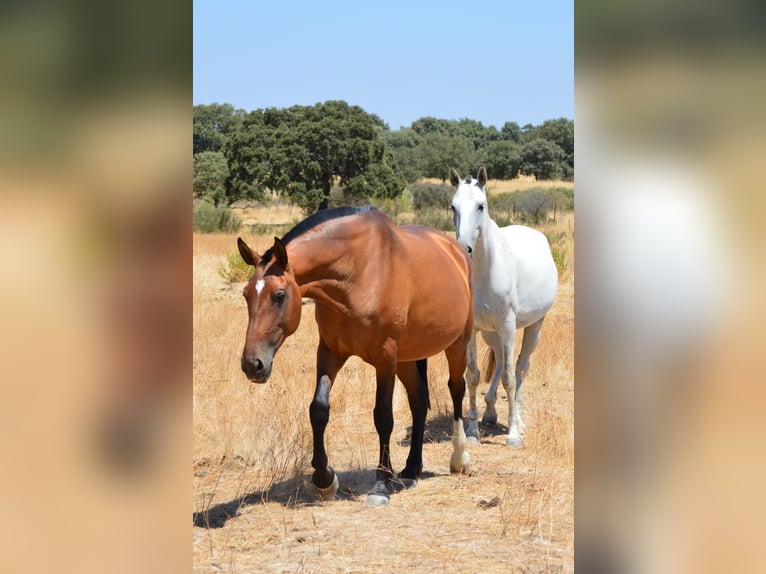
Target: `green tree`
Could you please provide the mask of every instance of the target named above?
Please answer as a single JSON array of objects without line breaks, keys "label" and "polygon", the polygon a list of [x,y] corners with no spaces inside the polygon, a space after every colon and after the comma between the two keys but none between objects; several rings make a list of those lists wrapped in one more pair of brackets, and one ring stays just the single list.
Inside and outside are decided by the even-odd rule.
[{"label": "green tree", "polygon": [[226,159],[222,152],[204,151],[194,155],[193,164],[193,194],[195,198],[207,199],[216,205],[223,203],[226,198],[226,181],[230,174]]},{"label": "green tree", "polygon": [[485,148],[481,151],[481,156],[480,163],[486,166],[489,177],[497,179],[512,179],[518,175],[519,168],[521,161],[519,150],[519,146],[514,142],[506,140],[489,142]]},{"label": "green tree", "polygon": [[259,110],[248,115],[225,149],[232,173],[230,186],[242,194],[259,195],[266,187],[287,196],[308,213],[328,207],[333,182],[337,181],[346,193],[357,196],[384,198],[399,195],[404,187],[404,181],[396,172],[394,159],[378,134],[386,127],[379,118],[368,113],[358,106],[349,106],[345,101],[330,101],[310,106],[294,106],[282,109],[274,108]]},{"label": "green tree", "polygon": [[562,176],[562,169],[561,162],[565,155],[564,151],[556,144],[542,138],[538,138],[522,145],[519,152],[521,162],[519,168],[520,172],[527,175],[533,175],[539,180],[554,179]]},{"label": "green tree", "polygon": [[273,138],[271,130],[266,128],[264,121],[264,111],[256,110],[245,115],[242,120],[229,134],[223,144],[222,151],[228,163],[230,175],[226,182],[226,195],[230,202],[240,199],[262,200],[265,196],[267,182],[270,172],[269,147]]},{"label": "green tree", "polygon": [[419,136],[425,136],[429,134],[439,133],[446,134],[452,134],[452,128],[451,123],[449,120],[426,116],[412,122],[411,127]]},{"label": "green tree", "polygon": [[456,136],[451,136],[444,133],[430,133],[424,137],[416,150],[421,172],[426,177],[437,177],[445,182],[451,166],[464,173],[469,173],[475,170],[477,162],[477,154],[472,144],[463,138]]},{"label": "green tree", "polygon": [[504,140],[511,141],[518,143],[520,140],[522,135],[522,131],[518,123],[514,122],[506,122],[503,126],[500,131],[500,139]]},{"label": "green tree", "polygon": [[557,177],[561,177],[565,179],[572,179],[574,172],[574,121],[564,118],[546,120],[538,126],[525,126],[525,130],[520,141],[524,144],[529,143],[539,139],[542,139],[557,145],[564,153],[561,159]]},{"label": "green tree", "polygon": [[537,137],[540,137],[558,145],[565,153],[569,157],[574,155],[574,121],[564,118],[545,120],[536,130]]},{"label": "green tree", "polygon": [[204,151],[220,151],[227,137],[236,127],[245,115],[244,110],[235,109],[233,105],[226,103],[222,104],[214,103],[207,105],[197,105],[193,107],[193,151],[195,155]]},{"label": "green tree", "polygon": [[452,123],[450,133],[471,143],[475,150],[479,151],[490,142],[498,139],[498,132],[494,126],[485,127],[480,121],[464,118]]},{"label": "green tree", "polygon": [[396,166],[396,170],[404,179],[408,183],[412,183],[423,177],[415,151],[422,139],[412,128],[403,128],[396,131],[389,131],[381,132],[380,135],[393,157]]}]

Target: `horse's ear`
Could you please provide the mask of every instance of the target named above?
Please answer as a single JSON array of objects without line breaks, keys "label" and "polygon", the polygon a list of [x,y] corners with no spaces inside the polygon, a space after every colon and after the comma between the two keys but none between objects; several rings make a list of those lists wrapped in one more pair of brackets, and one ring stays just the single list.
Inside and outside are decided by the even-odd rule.
[{"label": "horse's ear", "polygon": [[487,182],[487,174],[485,166],[481,166],[478,171],[477,177],[480,187],[484,188]]},{"label": "horse's ear", "polygon": [[250,248],[241,237],[238,237],[237,243],[240,254],[242,258],[248,265],[257,266],[261,258],[260,255]]},{"label": "horse's ear", "polygon": [[274,239],[273,252],[280,266],[286,269],[288,264],[288,258],[285,246],[283,242],[279,238],[275,237]]},{"label": "horse's ear", "polygon": [[450,182],[453,187],[458,187],[458,186],[460,182],[460,177],[458,173],[454,168],[450,168],[449,176],[450,178]]}]

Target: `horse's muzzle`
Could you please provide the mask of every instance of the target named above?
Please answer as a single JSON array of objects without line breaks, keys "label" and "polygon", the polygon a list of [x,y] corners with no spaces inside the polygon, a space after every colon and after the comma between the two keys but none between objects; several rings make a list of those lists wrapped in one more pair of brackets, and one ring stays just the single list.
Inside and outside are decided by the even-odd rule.
[{"label": "horse's muzzle", "polygon": [[251,382],[262,384],[267,382],[271,372],[271,361],[267,366],[261,359],[257,358],[249,359],[242,355],[241,362],[241,366],[244,373]]}]

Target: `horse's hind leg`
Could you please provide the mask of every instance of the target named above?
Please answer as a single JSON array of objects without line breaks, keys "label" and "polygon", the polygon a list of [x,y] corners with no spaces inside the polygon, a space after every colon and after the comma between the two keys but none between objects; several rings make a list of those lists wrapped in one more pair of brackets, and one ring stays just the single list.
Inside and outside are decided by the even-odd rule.
[{"label": "horse's hind leg", "polygon": [[521,419],[522,386],[530,364],[530,358],[539,343],[541,328],[544,317],[536,322],[526,327],[524,331],[521,349],[516,365],[515,373],[516,379],[516,389],[515,398],[516,406],[515,413],[517,426],[520,432],[524,432],[526,426]]},{"label": "horse's hind leg", "polygon": [[497,334],[503,351],[503,357],[502,368],[500,372],[500,379],[508,396],[509,408],[509,412],[508,421],[509,431],[506,437],[506,445],[518,447],[523,446],[523,442],[518,424],[520,418],[517,411],[518,404],[516,394],[516,378],[514,375],[514,367],[513,358],[515,335],[515,323],[505,326],[502,332]]},{"label": "horse's hind leg", "polygon": [[336,474],[328,464],[328,460],[324,445],[324,433],[329,420],[329,394],[336,375],[347,359],[331,352],[321,339],[317,354],[317,382],[314,397],[310,406],[309,411],[313,434],[313,451],[312,466],[315,470],[312,476],[312,481],[316,489],[316,494],[321,498],[332,498],[338,490],[338,480]]},{"label": "horse's hind leg", "polygon": [[467,359],[466,380],[469,393],[468,427],[466,432],[469,442],[479,443],[478,417],[478,411],[476,401],[477,390],[480,379],[480,373],[477,363],[476,338],[477,333],[474,331],[468,344],[467,351]]},{"label": "horse's hind leg", "polygon": [[384,352],[385,357],[376,368],[376,400],[373,413],[375,426],[379,437],[380,450],[378,467],[376,471],[376,483],[368,493],[366,502],[367,506],[381,506],[389,503],[389,484],[393,474],[390,459],[390,439],[394,422],[393,417],[392,402],[396,368],[394,347],[393,351]]},{"label": "horse's hind leg", "polygon": [[414,481],[419,476],[422,469],[422,449],[424,438],[425,423],[427,411],[430,407],[427,377],[427,360],[423,359],[416,362],[398,363],[397,368],[397,375],[405,386],[412,415],[412,427],[410,451],[405,467],[399,475],[403,481]]}]

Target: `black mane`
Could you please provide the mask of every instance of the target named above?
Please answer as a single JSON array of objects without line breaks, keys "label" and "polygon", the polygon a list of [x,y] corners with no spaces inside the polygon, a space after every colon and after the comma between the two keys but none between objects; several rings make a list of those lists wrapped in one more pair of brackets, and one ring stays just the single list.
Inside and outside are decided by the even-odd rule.
[{"label": "black mane", "polygon": [[[331,220],[348,216],[362,214],[377,209],[373,206],[355,207],[345,207],[340,207],[322,210],[312,215],[300,222],[281,238],[282,243],[286,246],[293,240],[319,225]],[[261,264],[266,264],[270,261],[273,255],[273,249],[269,248],[263,255]]]}]

